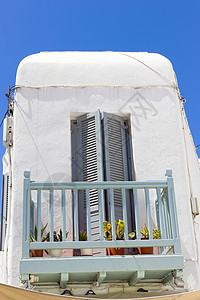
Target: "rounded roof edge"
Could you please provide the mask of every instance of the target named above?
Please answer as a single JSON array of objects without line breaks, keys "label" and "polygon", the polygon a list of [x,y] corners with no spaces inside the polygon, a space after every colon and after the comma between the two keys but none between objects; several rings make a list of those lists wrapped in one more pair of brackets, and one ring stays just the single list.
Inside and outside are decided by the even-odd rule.
[{"label": "rounded roof edge", "polygon": [[122,87],[163,86],[176,86],[176,82],[172,65],[170,61],[165,57],[157,53],[137,52],[86,52],[88,51],[80,52],[76,51],[72,52],[42,52],[25,57],[20,63],[17,70],[16,81],[16,86],[34,87],[67,86],[65,87],[82,86],[117,86]]}]

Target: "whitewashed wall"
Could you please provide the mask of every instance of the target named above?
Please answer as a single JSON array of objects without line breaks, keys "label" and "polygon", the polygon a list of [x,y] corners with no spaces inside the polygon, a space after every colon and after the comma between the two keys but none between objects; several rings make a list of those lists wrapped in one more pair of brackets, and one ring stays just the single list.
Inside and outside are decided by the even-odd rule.
[{"label": "whitewashed wall", "polygon": [[[31,170],[31,180],[50,181],[71,181],[71,143],[70,120],[85,113],[93,112],[99,110],[130,117],[133,152],[133,157],[136,176],[136,180],[163,179],[165,175],[165,170],[171,168],[173,171],[182,249],[185,260],[184,280],[190,289],[200,288],[199,268],[197,261],[198,254],[196,248],[193,222],[190,205],[190,192],[187,168],[186,149],[187,144],[192,179],[194,183],[192,187],[195,195],[199,197],[199,169],[190,138],[186,137],[186,145],[184,139],[178,95],[174,88],[158,87],[142,89],[111,87],[82,87],[60,88],[51,87],[47,88],[19,88],[16,93],[15,100],[14,121],[13,185],[11,235],[8,251],[8,284],[19,285],[19,262],[21,255],[22,218],[23,200],[23,170]],[[68,197],[68,217],[67,228],[72,234],[71,211],[71,199]],[[142,216],[142,204],[139,210]],[[195,219],[199,223],[199,216]]]},{"label": "whitewashed wall", "polygon": [[[182,249],[185,254],[185,278],[187,278],[188,286],[191,289],[200,289],[200,267],[199,263],[200,251],[200,242],[199,238],[200,234],[200,216],[198,215],[192,218],[193,226],[191,226],[191,236],[184,234],[184,230],[186,230],[188,226],[187,222],[184,222],[184,218],[181,218],[182,241]],[[187,170],[185,171],[187,175],[190,186],[187,199],[189,203],[189,198],[193,197],[197,198],[199,209],[200,207],[200,174],[199,169],[198,158],[196,153],[196,149],[194,145],[190,130],[184,112],[182,116],[183,123],[184,141],[186,151],[185,152]],[[187,245],[190,244],[191,239],[194,235],[194,247],[193,252],[189,252]],[[187,209],[191,209],[190,207]]]}]

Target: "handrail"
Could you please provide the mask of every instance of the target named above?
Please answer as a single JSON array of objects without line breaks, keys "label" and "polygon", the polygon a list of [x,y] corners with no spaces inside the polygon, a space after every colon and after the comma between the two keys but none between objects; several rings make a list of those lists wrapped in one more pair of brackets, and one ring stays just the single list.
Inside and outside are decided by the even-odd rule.
[{"label": "handrail", "polygon": [[44,190],[48,190],[52,188],[56,190],[65,189],[72,189],[76,188],[77,190],[86,189],[88,188],[88,186],[92,189],[99,189],[97,188],[106,189],[111,188],[115,189],[125,187],[123,188],[129,189],[133,188],[142,189],[145,187],[150,188],[157,188],[155,187],[163,188],[167,187],[167,180],[161,180],[159,181],[124,181],[114,182],[110,181],[102,182],[40,182],[30,181],[30,185],[32,190],[42,189]]}]

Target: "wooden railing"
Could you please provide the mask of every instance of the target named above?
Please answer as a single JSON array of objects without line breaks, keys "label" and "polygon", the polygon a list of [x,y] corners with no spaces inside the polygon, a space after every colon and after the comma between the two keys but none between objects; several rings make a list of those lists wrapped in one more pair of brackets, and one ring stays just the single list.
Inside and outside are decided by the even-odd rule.
[{"label": "wooden railing", "polygon": [[[168,247],[173,247],[173,254],[181,254],[177,215],[173,181],[171,170],[166,170],[166,180],[152,181],[103,182],[40,182],[30,181],[30,171],[24,171],[24,188],[23,211],[23,230],[22,253],[22,258],[29,258],[29,251],[32,249],[78,249],[91,248],[95,249],[104,248],[115,248],[159,247],[165,248]],[[43,190],[49,190],[49,218],[50,242],[41,242],[41,195]],[[153,231],[149,230],[149,240],[142,240],[140,230],[142,226],[139,213],[139,206],[140,198],[138,194],[139,189],[144,191],[144,206],[148,228],[152,228],[153,224],[159,224],[159,228],[161,235],[161,239],[153,239]],[[53,214],[54,208],[54,190],[61,190],[62,224],[62,242],[54,242],[53,234],[54,230],[54,218]],[[91,234],[90,194],[90,190],[98,190],[99,232],[99,241],[92,241]],[[124,240],[116,240],[114,192],[115,189],[120,189],[122,197],[123,216],[124,224]],[[79,199],[78,195],[80,190],[84,190],[86,197],[86,212],[87,234],[87,241],[79,241],[79,207],[78,203]],[[104,237],[103,226],[104,217],[103,216],[103,194],[105,189],[109,193],[110,209],[110,220],[112,228],[112,240],[107,241]],[[73,209],[73,219],[74,241],[66,241],[66,231],[69,230],[66,226],[66,190],[72,191]],[[135,217],[135,227],[136,237],[134,240],[129,238],[128,233],[128,218],[126,202],[126,190],[133,190],[133,205]],[[32,224],[31,195],[32,191],[36,191],[37,195],[37,242],[30,242],[30,236]],[[152,217],[152,203],[155,203],[155,221]],[[156,196],[156,201],[149,194],[154,189]]]}]

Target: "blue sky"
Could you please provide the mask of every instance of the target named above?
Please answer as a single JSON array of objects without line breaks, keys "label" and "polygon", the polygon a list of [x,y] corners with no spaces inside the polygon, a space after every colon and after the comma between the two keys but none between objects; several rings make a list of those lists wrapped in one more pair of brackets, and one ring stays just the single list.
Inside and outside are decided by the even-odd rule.
[{"label": "blue sky", "polygon": [[[99,1],[93,0],[60,0],[54,1],[50,0],[34,1],[18,0],[1,1],[0,18],[0,122],[7,109],[7,100],[4,94],[7,90],[9,85],[13,86],[15,82],[16,71],[19,63],[23,58],[31,54],[43,51],[85,50],[98,51],[108,50],[115,51],[143,51],[160,53],[168,58],[172,63],[177,76],[180,90],[182,95],[187,101],[185,105],[186,112],[194,140],[195,145],[200,144],[200,124],[199,120],[200,112],[199,86],[200,50],[200,0],[156,1],[140,0],[103,0]],[[2,127],[0,133],[0,157],[2,157],[5,149],[2,144]],[[2,177],[2,167],[0,163],[0,177]]]}]

